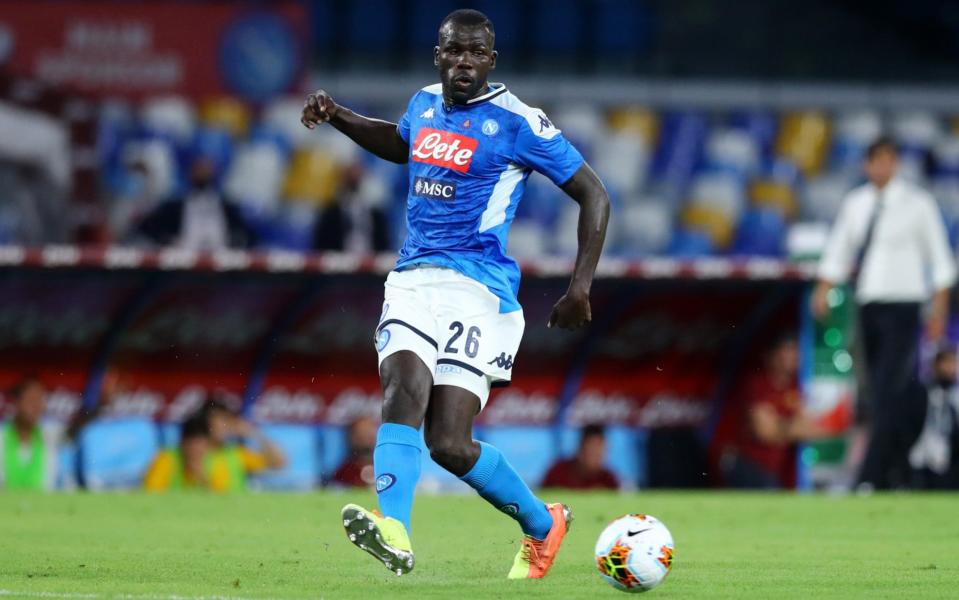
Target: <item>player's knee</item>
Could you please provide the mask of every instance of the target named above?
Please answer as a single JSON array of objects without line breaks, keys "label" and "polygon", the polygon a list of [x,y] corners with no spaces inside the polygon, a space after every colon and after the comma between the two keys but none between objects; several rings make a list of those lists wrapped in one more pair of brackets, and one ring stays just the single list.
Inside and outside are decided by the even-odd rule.
[{"label": "player's knee", "polygon": [[432,459],[443,468],[459,476],[466,474],[475,463],[478,456],[478,449],[472,440],[462,440],[450,436],[440,435],[438,436],[430,436],[426,441]]}]

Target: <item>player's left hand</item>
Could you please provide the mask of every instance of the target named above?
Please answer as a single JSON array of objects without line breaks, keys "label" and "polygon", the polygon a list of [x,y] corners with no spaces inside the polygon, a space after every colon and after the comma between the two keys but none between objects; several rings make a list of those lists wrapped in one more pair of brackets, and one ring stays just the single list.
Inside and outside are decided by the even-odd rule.
[{"label": "player's left hand", "polygon": [[591,322],[591,310],[588,293],[575,292],[569,291],[560,298],[553,308],[548,323],[548,327],[556,326],[565,329],[572,330],[577,329]]}]

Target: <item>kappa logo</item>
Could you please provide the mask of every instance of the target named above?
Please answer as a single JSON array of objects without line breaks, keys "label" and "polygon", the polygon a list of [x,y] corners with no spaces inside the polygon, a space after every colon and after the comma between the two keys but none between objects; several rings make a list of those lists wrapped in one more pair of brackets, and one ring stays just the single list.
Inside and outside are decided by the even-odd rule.
[{"label": "kappa logo", "polygon": [[467,172],[479,143],[477,139],[445,131],[425,127],[420,129],[414,142],[411,154],[413,160],[442,167],[461,172]]},{"label": "kappa logo", "polygon": [[542,133],[546,129],[553,128],[554,126],[548,118],[543,114],[541,113],[538,115],[540,128],[539,129],[539,133]]},{"label": "kappa logo", "polygon": [[415,195],[436,200],[452,200],[455,198],[457,186],[455,182],[431,179],[418,176],[414,178],[413,190]]},{"label": "kappa logo", "polygon": [[433,119],[434,115],[434,108],[430,107],[422,113],[421,113],[419,117],[425,119]]},{"label": "kappa logo", "polygon": [[487,363],[489,365],[495,365],[501,369],[510,370],[513,365],[513,359],[512,355],[508,355],[504,352]]}]

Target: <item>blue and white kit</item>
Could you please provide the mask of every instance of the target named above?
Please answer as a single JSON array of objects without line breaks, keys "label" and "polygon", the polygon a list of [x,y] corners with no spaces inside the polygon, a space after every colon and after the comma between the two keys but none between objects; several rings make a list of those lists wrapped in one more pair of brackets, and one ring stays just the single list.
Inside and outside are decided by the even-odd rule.
[{"label": "blue and white kit", "polygon": [[524,328],[522,310],[517,300],[520,272],[517,263],[506,255],[507,234],[531,171],[536,170],[561,187],[583,165],[583,158],[540,109],[527,106],[500,84],[491,84],[488,92],[462,105],[444,106],[441,84],[434,84],[415,93],[398,125],[398,134],[409,143],[410,178],[407,205],[408,236],[396,266],[386,281],[383,314],[374,336],[380,362],[397,351],[410,350],[417,354],[434,374],[434,385],[454,385],[474,392],[484,406],[491,386],[507,384]]}]

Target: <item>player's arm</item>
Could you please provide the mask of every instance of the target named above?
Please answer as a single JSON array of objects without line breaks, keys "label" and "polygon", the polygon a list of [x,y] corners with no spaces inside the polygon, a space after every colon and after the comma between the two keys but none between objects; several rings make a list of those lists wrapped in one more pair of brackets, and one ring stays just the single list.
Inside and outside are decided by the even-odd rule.
[{"label": "player's arm", "polygon": [[398,133],[397,124],[360,115],[334,102],[330,95],[321,89],[308,96],[302,114],[301,121],[308,129],[313,129],[319,124],[326,122],[346,135],[361,147],[383,159],[396,163],[403,164],[408,162],[409,145]]},{"label": "player's arm", "polygon": [[580,208],[577,231],[578,247],[574,269],[568,290],[555,305],[548,323],[550,327],[554,325],[567,329],[575,329],[591,321],[591,309],[589,301],[589,293],[597,265],[603,248],[610,211],[608,194],[600,179],[587,163],[583,162],[577,171],[561,188],[568,195],[579,204]]}]

